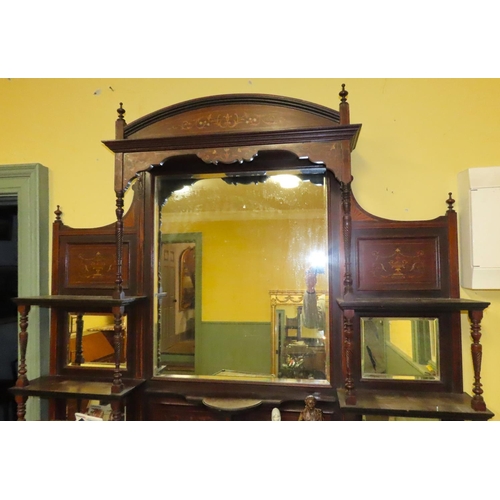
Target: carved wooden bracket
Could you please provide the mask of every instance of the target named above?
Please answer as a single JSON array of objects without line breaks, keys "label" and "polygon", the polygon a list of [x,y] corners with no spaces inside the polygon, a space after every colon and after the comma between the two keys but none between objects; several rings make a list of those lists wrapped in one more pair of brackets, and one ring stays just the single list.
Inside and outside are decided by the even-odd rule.
[{"label": "carved wooden bracket", "polygon": [[219,148],[200,151],[196,154],[200,159],[207,163],[217,164],[219,163],[229,164],[237,162],[242,163],[245,161],[252,161],[258,154],[258,149],[255,147],[231,147],[227,148]]}]

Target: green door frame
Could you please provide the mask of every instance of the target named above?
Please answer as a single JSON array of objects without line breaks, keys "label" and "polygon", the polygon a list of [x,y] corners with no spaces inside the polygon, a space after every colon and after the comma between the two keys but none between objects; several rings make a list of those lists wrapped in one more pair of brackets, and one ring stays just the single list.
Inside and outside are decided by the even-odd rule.
[{"label": "green door frame", "polygon": [[[27,164],[0,165],[0,197],[16,197],[18,209],[18,296],[48,295],[49,291],[49,221],[48,216],[49,198],[48,169],[42,164]],[[32,380],[49,373],[49,310],[35,307],[29,313],[29,339],[26,357],[28,372],[28,378]],[[46,401],[42,402],[39,398],[28,398],[26,420],[44,420],[48,414],[48,405]]]},{"label": "green door frame", "polygon": [[[195,273],[196,277],[195,294],[195,346],[202,337],[200,337],[202,322],[202,238],[202,233],[197,232],[195,233],[170,233],[161,235],[161,243],[195,243]],[[199,362],[196,347],[195,348],[195,367]]]}]

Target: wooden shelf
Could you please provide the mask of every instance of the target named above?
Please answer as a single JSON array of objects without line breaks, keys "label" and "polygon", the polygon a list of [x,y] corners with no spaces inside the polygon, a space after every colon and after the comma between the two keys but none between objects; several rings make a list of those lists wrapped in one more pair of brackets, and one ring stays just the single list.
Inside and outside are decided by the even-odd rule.
[{"label": "wooden shelf", "polygon": [[132,296],[119,299],[108,296],[72,295],[50,295],[46,296],[18,297],[11,299],[18,305],[24,305],[46,307],[63,307],[81,310],[100,309],[114,307],[127,306],[137,301],[145,299],[145,296]]},{"label": "wooden shelf", "polygon": [[420,298],[410,297],[406,298],[396,297],[385,297],[383,298],[349,298],[337,299],[337,302],[342,310],[350,310],[376,312],[380,312],[386,310],[392,312],[420,312],[425,309],[426,312],[447,312],[462,311],[485,310],[490,304],[489,302],[477,301],[467,299],[455,298]]},{"label": "wooden shelf", "polygon": [[30,381],[29,385],[25,387],[13,387],[9,389],[14,395],[33,396],[45,398],[85,398],[94,399],[117,400],[121,399],[127,396],[145,381],[141,379],[127,380],[123,380],[123,390],[117,393],[111,392],[112,385],[112,381],[96,381],[82,380],[60,376],[45,376]]},{"label": "wooden shelf", "polygon": [[410,417],[417,418],[432,418],[446,420],[490,420],[495,415],[490,411],[476,411],[471,408],[471,397],[464,393],[426,393],[395,391],[356,390],[356,405],[350,405],[346,404],[346,390],[337,390],[339,404],[342,412],[350,414]]}]

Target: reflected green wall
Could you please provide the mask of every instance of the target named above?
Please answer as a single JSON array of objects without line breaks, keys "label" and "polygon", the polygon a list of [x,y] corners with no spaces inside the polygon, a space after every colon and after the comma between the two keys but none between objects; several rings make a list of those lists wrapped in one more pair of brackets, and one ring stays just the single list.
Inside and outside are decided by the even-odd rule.
[{"label": "reflected green wall", "polygon": [[271,323],[239,322],[203,322],[201,332],[197,332],[196,339],[195,370],[198,375],[212,375],[222,370],[232,370],[257,374],[271,374]]}]

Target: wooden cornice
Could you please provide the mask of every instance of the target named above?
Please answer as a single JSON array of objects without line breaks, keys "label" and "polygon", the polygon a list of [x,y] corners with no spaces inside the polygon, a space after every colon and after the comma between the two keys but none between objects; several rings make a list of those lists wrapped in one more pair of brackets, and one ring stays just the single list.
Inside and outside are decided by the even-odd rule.
[{"label": "wooden cornice", "polygon": [[321,142],[335,142],[349,140],[351,151],[355,148],[362,124],[353,124],[326,128],[322,128],[252,132],[213,134],[207,135],[164,137],[137,139],[109,140],[102,141],[109,149],[116,153],[123,153],[172,150],[187,150],[238,146],[283,144]]}]

